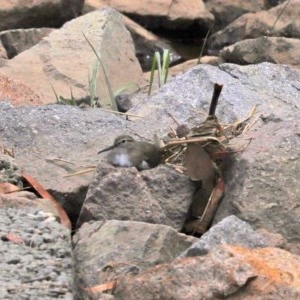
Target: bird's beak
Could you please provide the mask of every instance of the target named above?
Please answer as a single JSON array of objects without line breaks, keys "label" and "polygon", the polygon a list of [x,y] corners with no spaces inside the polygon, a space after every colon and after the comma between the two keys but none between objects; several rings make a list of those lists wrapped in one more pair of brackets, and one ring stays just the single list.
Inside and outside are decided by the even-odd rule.
[{"label": "bird's beak", "polygon": [[116,145],[111,145],[113,146],[110,146],[104,149],[99,151],[97,154],[99,154],[110,150],[116,147],[114,146]]}]

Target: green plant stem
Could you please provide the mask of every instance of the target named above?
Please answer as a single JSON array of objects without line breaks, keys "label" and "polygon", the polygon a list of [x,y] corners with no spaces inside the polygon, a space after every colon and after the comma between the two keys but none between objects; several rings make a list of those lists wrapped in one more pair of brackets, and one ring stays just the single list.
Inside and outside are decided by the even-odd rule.
[{"label": "green plant stem", "polygon": [[211,28],[209,28],[207,32],[203,43],[201,49],[200,53],[198,57],[197,64],[200,64],[201,63],[201,59],[203,55],[204,51],[208,38],[209,34],[210,34]]},{"label": "green plant stem", "polygon": [[107,87],[109,92],[111,104],[112,109],[116,111],[119,109],[117,109],[117,105],[116,103],[114,94],[110,83],[104,66],[100,58],[95,49],[91,43],[85,35],[83,32],[83,35],[86,40],[92,49],[98,60],[100,64],[103,71]]}]

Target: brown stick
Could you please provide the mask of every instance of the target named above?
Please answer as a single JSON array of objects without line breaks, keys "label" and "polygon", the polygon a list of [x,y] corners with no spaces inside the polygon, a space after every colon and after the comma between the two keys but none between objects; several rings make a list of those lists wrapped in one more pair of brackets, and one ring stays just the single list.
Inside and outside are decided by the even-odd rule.
[{"label": "brown stick", "polygon": [[218,102],[219,97],[223,87],[224,86],[216,83],[214,85],[214,89],[212,99],[210,105],[209,111],[209,115],[208,118],[214,117],[215,115],[215,113]]}]

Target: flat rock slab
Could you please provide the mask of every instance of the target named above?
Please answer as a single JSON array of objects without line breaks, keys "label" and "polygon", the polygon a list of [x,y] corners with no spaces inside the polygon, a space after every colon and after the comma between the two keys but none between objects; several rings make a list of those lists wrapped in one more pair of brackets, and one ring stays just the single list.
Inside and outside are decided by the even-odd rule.
[{"label": "flat rock slab", "polygon": [[[15,162],[22,171],[29,174],[37,180],[59,201],[70,214],[77,212],[81,206],[89,184],[94,174],[92,167],[96,167],[101,157],[96,154],[105,144],[105,135],[111,126],[110,132],[113,137],[126,129],[126,121],[111,113],[107,113],[97,109],[91,109],[83,110],[77,107],[58,105],[49,105],[37,107],[24,107],[16,109],[6,103],[0,103],[1,117],[0,121],[1,135],[1,142],[3,146],[14,150]],[[91,170],[76,176],[64,177],[77,172]]]},{"label": "flat rock slab", "polygon": [[210,101],[212,97],[213,89],[215,83],[222,84],[223,88],[216,111],[216,115],[221,123],[232,123],[238,120],[244,119],[256,104],[258,107],[259,113],[265,116],[272,115],[286,120],[292,119],[297,115],[297,111],[300,107],[298,100],[300,84],[299,83],[299,71],[294,70],[287,66],[268,63],[263,63],[255,65],[243,66],[232,64],[223,64],[217,67],[208,65],[196,65],[185,72],[176,76],[150,97],[134,107],[128,112],[144,116],[144,119],[136,118],[137,122],[133,124],[138,132],[138,133],[149,132],[149,127],[154,129],[162,134],[166,134],[169,125],[177,126],[172,119],[168,116],[167,112],[171,113],[178,122],[191,125],[195,125],[205,120],[208,112]]}]

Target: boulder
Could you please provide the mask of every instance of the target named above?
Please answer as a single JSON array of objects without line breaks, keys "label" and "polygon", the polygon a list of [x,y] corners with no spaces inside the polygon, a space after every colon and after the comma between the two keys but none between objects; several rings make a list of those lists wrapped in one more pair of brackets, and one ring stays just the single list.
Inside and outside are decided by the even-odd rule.
[{"label": "boulder", "polygon": [[[105,68],[106,74],[113,91],[122,88],[129,83],[138,84],[142,74],[141,68],[135,56],[134,47],[129,33],[126,29],[122,20],[122,16],[115,10],[107,8],[102,10],[95,11],[68,22],[61,28],[52,32],[39,43],[37,45],[13,58],[0,68],[0,72],[4,74],[20,81],[24,84],[31,87],[38,95],[43,103],[52,103],[56,102],[56,97],[71,98],[71,94],[74,98],[79,98],[87,96],[89,92],[89,77],[91,78],[93,68],[97,59],[91,47],[85,39],[84,34],[98,53]],[[105,106],[109,104],[109,95],[105,78],[101,65],[99,65],[98,76],[98,81],[96,93],[101,103]],[[117,69],[126,71],[116,72]],[[30,70],[30,76],[28,76],[28,70]]]},{"label": "boulder", "polygon": [[207,232],[203,234],[199,240],[198,240],[181,254],[180,257],[189,256],[194,256],[203,255],[207,253],[217,246],[221,244],[237,245],[249,248],[255,248],[264,247],[268,246],[267,241],[263,236],[253,230],[249,224],[232,215],[225,218],[221,221],[210,228]]},{"label": "boulder", "polygon": [[185,33],[185,37],[190,36],[198,36],[199,32],[204,36],[214,19],[213,15],[207,10],[203,2],[194,0],[190,1],[187,3],[180,1],[163,0],[153,1],[134,2],[129,0],[89,0],[84,3],[90,7],[98,8],[105,6],[110,6],[114,8],[128,16],[138,23],[151,30],[167,31],[174,35],[181,33]]},{"label": "boulder", "polygon": [[283,3],[266,11],[261,11],[254,13],[249,13],[242,15],[223,29],[215,33],[210,37],[209,44],[210,49],[219,50],[226,46],[228,46],[245,39],[258,38],[264,36],[295,38],[299,38],[300,34],[297,18],[300,5],[300,0],[295,0],[292,5],[286,5],[286,1]]},{"label": "boulder", "polygon": [[49,0],[41,1],[29,0],[25,2],[21,0],[13,0],[9,1],[5,1],[1,3],[0,14],[1,23],[0,26],[0,31],[4,30],[13,29],[37,27],[59,27],[65,22],[79,16],[83,7],[84,0]]},{"label": "boulder", "polygon": [[235,299],[240,300],[249,299],[258,299],[262,300],[269,299],[296,299],[300,297],[299,274],[300,262],[299,257],[280,249],[272,248],[250,249],[234,246],[223,245],[215,248],[210,252],[207,255],[177,259],[168,264],[164,264],[150,268],[135,276],[124,276],[117,281],[116,289],[113,294],[118,299],[139,299],[142,294],[144,300],[160,298],[161,299],[174,299],[178,300],[189,299]]},{"label": "boulder", "polygon": [[222,29],[228,25],[236,19],[242,15],[246,13],[252,13],[260,11],[266,9],[266,1],[262,0],[251,1],[235,0],[236,1],[228,0],[206,0],[205,3],[206,8],[214,15],[215,19],[213,28],[215,32]]},{"label": "boulder", "polygon": [[300,45],[300,40],[295,38],[273,37],[260,37],[262,38],[251,39],[247,39],[224,48],[221,50],[220,55],[225,61],[242,65],[258,63],[263,61],[267,61],[272,63],[281,64],[285,64],[295,68],[300,69],[299,49]]},{"label": "boulder", "polygon": [[180,231],[184,224],[191,201],[194,189],[192,182],[184,175],[179,173],[170,167],[160,166],[152,169],[139,172],[134,168],[116,168],[105,163],[99,163],[95,176],[89,187],[79,218],[78,225],[91,220],[128,220],[167,225],[172,227]]},{"label": "boulder", "polygon": [[[142,222],[109,220],[111,221],[97,221],[84,224],[75,235],[73,239],[75,261],[76,261],[75,271],[76,281],[81,283],[81,285],[90,287],[108,282],[126,274],[132,274],[136,275],[146,268],[171,261],[194,242],[196,238],[180,234],[173,229],[167,226],[156,224],[149,224]],[[78,290],[77,294],[83,291]]]}]

